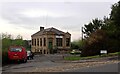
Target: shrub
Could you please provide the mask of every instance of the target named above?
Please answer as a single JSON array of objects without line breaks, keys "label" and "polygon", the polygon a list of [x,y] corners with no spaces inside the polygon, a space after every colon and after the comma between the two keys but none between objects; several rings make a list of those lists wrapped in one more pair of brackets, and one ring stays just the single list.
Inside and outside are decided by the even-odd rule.
[{"label": "shrub", "polygon": [[8,57],[7,51],[3,51],[2,54],[2,64],[4,64],[8,63],[9,60]]},{"label": "shrub", "polygon": [[100,55],[100,50],[106,50],[106,44],[107,38],[106,34],[104,30],[97,30],[97,31],[91,34],[89,38],[86,39],[86,42],[83,50],[82,51],[81,56],[87,56]]}]

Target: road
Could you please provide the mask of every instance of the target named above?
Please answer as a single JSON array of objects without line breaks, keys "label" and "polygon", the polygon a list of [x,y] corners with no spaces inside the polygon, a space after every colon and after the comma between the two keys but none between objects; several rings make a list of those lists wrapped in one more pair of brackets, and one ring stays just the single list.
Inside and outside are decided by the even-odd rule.
[{"label": "road", "polygon": [[11,63],[5,66],[3,66],[2,71],[5,72],[31,72],[33,69],[38,68],[44,68],[48,67],[46,68],[51,67],[57,66],[64,65],[64,63],[55,63],[54,60],[58,61],[63,59],[62,56],[63,55],[35,55],[34,59],[32,60],[28,60],[27,63],[19,63],[21,64],[15,63]]},{"label": "road", "polygon": [[[27,63],[19,63],[21,64],[15,63],[11,63],[7,65],[3,66],[2,71],[5,72],[118,72],[118,64],[114,62],[116,62],[116,60],[111,62],[111,60],[105,59],[100,61],[96,61],[98,62],[92,60],[92,62],[87,62],[82,60],[78,63],[72,62],[73,63],[69,62],[65,63],[66,62],[60,62],[63,61],[63,55],[59,54],[52,55],[50,54],[48,55],[35,55],[34,59],[32,60],[28,60]],[[101,64],[101,66],[98,65],[98,66],[94,66],[92,65],[97,65],[97,64]],[[91,67],[87,68],[88,64]]]},{"label": "road", "polygon": [[101,66],[93,67],[85,68],[79,69],[75,69],[69,70],[66,72],[118,72],[119,71],[118,68],[118,64],[116,63],[114,64],[106,64]]}]

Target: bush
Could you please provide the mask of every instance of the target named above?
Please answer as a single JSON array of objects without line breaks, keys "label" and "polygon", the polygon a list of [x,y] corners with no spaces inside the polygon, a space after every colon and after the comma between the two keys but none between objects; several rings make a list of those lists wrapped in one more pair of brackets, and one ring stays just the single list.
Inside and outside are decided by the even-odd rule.
[{"label": "bush", "polygon": [[8,57],[7,51],[3,51],[2,54],[2,62],[3,66],[4,64],[8,63],[9,60]]},{"label": "bush", "polygon": [[106,33],[102,30],[97,30],[97,31],[91,34],[89,38],[87,38],[85,43],[84,48],[82,51],[81,56],[89,56],[100,55],[100,50],[106,50],[106,39],[107,41]]}]

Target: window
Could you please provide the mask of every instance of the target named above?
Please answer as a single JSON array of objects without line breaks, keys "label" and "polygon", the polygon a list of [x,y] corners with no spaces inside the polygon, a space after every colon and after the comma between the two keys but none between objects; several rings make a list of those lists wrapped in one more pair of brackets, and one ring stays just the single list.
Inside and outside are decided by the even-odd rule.
[{"label": "window", "polygon": [[33,38],[32,40],[32,46],[33,44]]},{"label": "window", "polygon": [[70,38],[66,38],[66,46],[70,46]]},{"label": "window", "polygon": [[35,40],[35,47],[36,45],[36,38]]},{"label": "window", "polygon": [[62,38],[56,38],[56,45],[58,46],[62,46]]},{"label": "window", "polygon": [[10,51],[15,52],[22,52],[22,48],[10,48]]},{"label": "window", "polygon": [[46,46],[46,38],[44,38],[44,46]]},{"label": "window", "polygon": [[46,50],[44,50],[44,54],[46,54]]},{"label": "window", "polygon": [[42,50],[40,50],[40,54],[42,54]]},{"label": "window", "polygon": [[39,47],[39,39],[37,39],[37,44]]},{"label": "window", "polygon": [[42,46],[42,38],[40,38],[40,46]]}]

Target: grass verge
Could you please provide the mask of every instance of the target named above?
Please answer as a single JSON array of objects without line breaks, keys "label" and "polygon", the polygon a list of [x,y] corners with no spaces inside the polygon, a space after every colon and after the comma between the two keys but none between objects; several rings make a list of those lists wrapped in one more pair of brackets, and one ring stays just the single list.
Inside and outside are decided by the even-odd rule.
[{"label": "grass verge", "polygon": [[64,57],[64,60],[72,61],[79,60],[89,59],[96,58],[107,57],[111,56],[115,56],[120,55],[120,52],[116,52],[114,53],[104,54],[100,56],[101,55],[91,56],[83,57],[72,55],[74,56],[70,56]]},{"label": "grass verge", "polygon": [[72,56],[64,57],[64,60],[74,61],[77,60],[82,60],[86,59],[99,58],[101,56],[97,55],[96,56],[92,56],[84,57],[76,56]]}]

